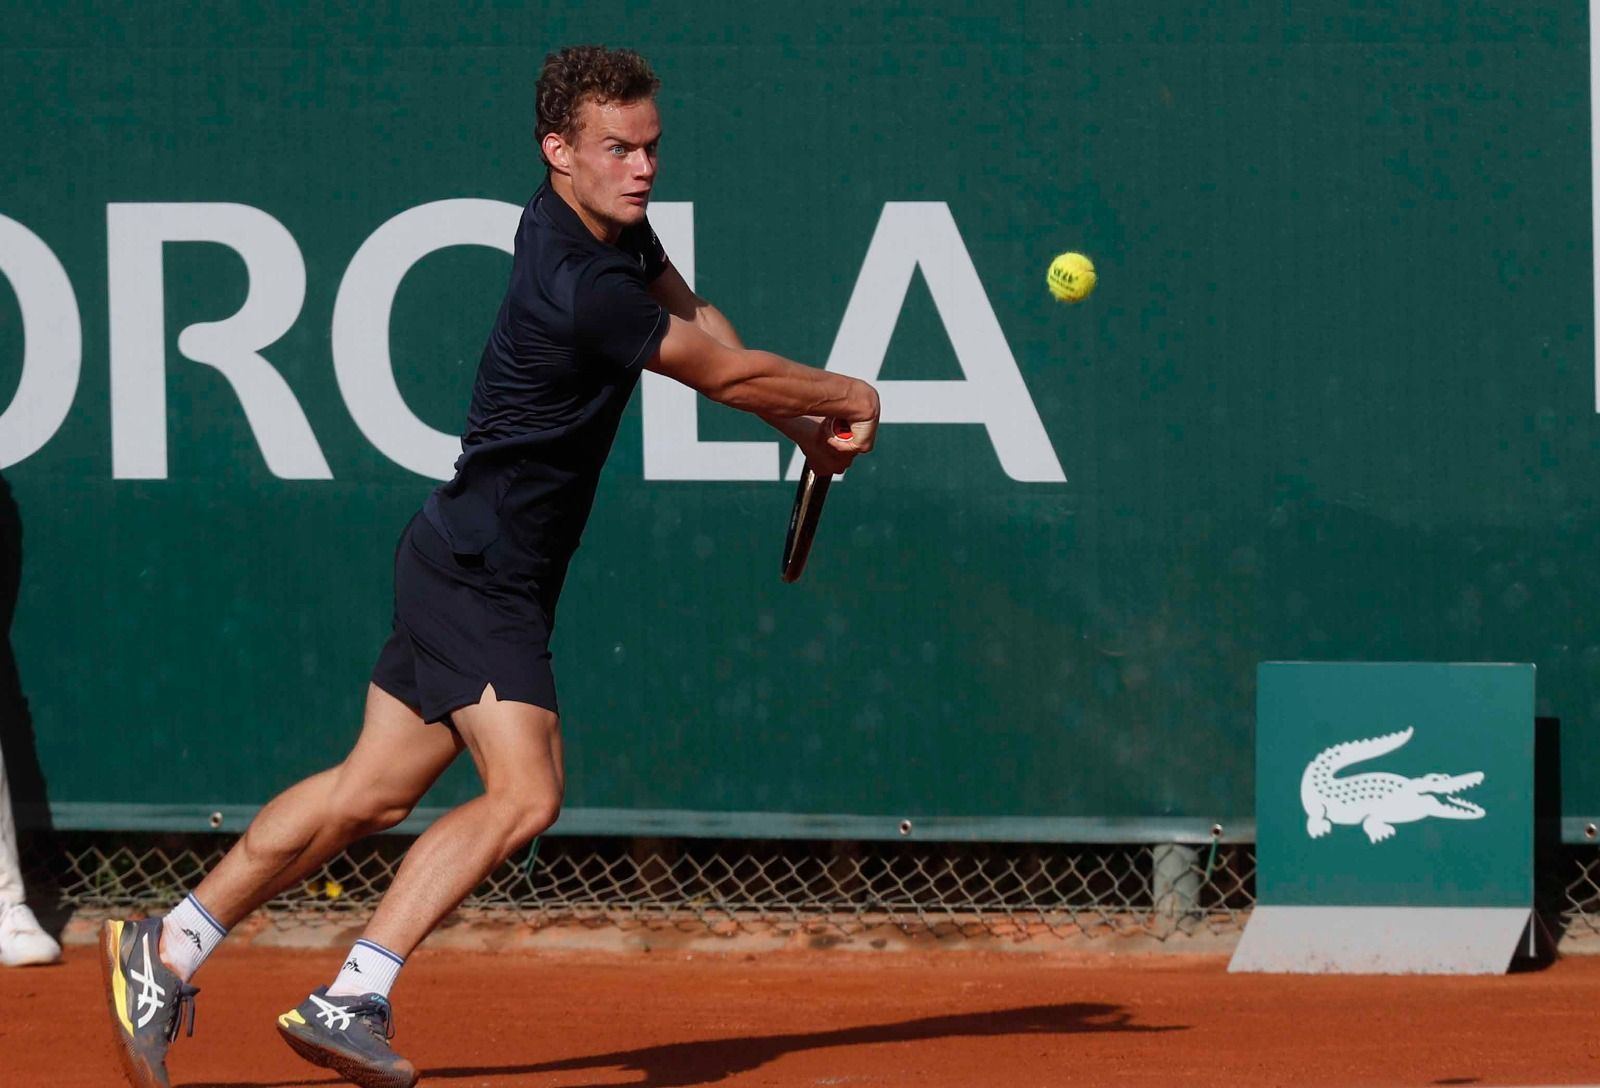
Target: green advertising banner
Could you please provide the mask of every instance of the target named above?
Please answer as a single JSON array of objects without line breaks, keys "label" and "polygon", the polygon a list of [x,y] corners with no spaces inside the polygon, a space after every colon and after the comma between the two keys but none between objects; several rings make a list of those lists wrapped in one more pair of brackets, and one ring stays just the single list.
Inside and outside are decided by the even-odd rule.
[{"label": "green advertising banner", "polygon": [[1264,663],[1260,668],[1256,784],[1257,895],[1259,903],[1280,906],[1529,907],[1533,906],[1535,669],[1527,665],[1300,663]]},{"label": "green advertising banner", "polygon": [[[547,51],[594,41],[639,48],[659,72],[665,135],[651,216],[674,262],[753,345],[878,381],[885,411],[879,450],[835,486],[803,581],[784,586],[777,569],[797,464],[766,426],[652,379],[634,396],[563,599],[554,645],[570,767],[563,831],[687,834],[1174,841],[1250,833],[1256,663],[1265,659],[1533,661],[1540,671],[1538,714],[1562,719],[1565,812],[1576,827],[1600,814],[1600,439],[1594,374],[1587,23],[1585,5],[1058,3],[658,7],[608,1],[521,9],[448,3],[135,5],[69,3],[0,5],[0,467],[9,490],[16,674],[5,745],[34,744],[40,791],[63,826],[232,827],[280,788],[339,759],[355,736],[368,671],[389,628],[393,542],[453,458],[477,359],[505,286],[512,224],[543,176],[532,141],[533,80]],[[1100,286],[1077,306],[1052,298],[1044,270],[1069,249],[1094,259]],[[475,778],[457,767],[426,801],[430,811],[470,796]]]}]

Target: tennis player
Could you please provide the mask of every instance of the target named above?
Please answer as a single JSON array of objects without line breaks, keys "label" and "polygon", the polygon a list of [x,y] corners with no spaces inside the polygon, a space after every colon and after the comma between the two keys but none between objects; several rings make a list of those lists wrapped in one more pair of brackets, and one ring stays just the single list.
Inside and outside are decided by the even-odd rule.
[{"label": "tennis player", "polygon": [[713,400],[760,415],[796,443],[818,469],[839,472],[873,446],[879,411],[878,394],[863,382],[745,347],[725,316],[686,286],[649,226],[646,211],[656,179],[661,123],[655,100],[659,82],[644,59],[628,50],[576,46],[548,56],[537,83],[537,137],[548,175],[520,219],[509,286],[481,358],[454,478],[434,492],[400,535],[394,566],[394,627],[371,675],[361,733],[344,761],[287,789],[265,806],[215,869],[164,917],[105,923],[102,952],[113,1025],[132,1085],[167,1086],[166,1055],[184,1022],[193,1033],[194,974],[231,927],[275,894],[296,884],[357,838],[396,825],[464,749],[482,778],[483,794],[440,817],[413,845],[364,933],[331,981],[277,1019],[282,1037],[302,1056],[368,1088],[402,1088],[416,1083],[415,1066],[392,1050],[391,987],[411,952],[495,867],[555,822],[563,797],[562,734],[549,644],[561,588],[626,403],[645,366],[687,384]]}]

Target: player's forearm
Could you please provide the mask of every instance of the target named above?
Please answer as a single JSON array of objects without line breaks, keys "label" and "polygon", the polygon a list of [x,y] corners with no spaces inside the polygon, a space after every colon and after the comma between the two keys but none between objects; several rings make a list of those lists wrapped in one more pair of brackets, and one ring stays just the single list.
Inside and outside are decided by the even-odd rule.
[{"label": "player's forearm", "polygon": [[[645,364],[652,370],[693,388],[715,401],[768,418],[827,417],[862,425],[876,423],[879,407],[877,392],[867,383],[848,376],[801,365],[769,352],[728,346],[699,327],[694,320],[672,310],[668,328],[653,358]],[[872,427],[866,426],[857,442],[859,452],[870,450]]]},{"label": "player's forearm", "polygon": [[867,383],[851,377],[802,365],[772,353],[758,350],[745,350],[737,353],[738,361],[707,394],[717,401],[761,416],[769,420],[809,416],[824,416],[853,422],[875,418],[878,411],[877,394]]},{"label": "player's forearm", "polygon": [[[729,347],[744,349],[745,345],[730,322],[722,312],[710,303],[700,299],[690,319],[695,326],[712,338]],[[757,411],[757,415],[787,438],[799,444],[812,435],[821,416],[786,416]]]},{"label": "player's forearm", "polygon": [[[710,303],[700,299],[692,316],[693,323],[703,332],[725,345],[741,349],[745,346],[730,322],[723,313]],[[764,421],[792,441],[800,443],[813,433],[820,416],[784,416],[761,412],[756,412]]]},{"label": "player's forearm", "polygon": [[801,444],[815,435],[816,426],[823,417],[819,416],[807,416],[787,417],[761,413],[756,413],[767,423],[786,437],[797,444]]}]

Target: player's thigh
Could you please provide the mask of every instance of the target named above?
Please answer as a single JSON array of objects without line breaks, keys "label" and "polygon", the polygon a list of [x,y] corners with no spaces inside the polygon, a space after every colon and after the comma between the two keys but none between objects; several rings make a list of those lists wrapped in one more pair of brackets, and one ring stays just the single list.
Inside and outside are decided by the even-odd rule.
[{"label": "player's thigh", "polygon": [[441,724],[425,724],[415,710],[375,685],[369,684],[362,729],[354,747],[340,768],[341,785],[362,793],[371,793],[399,804],[415,802],[464,749],[463,741],[453,730]]},{"label": "player's thigh", "polygon": [[554,711],[528,703],[497,699],[492,686],[486,687],[480,703],[453,711],[451,718],[471,754],[487,792],[560,799],[563,791],[564,779],[559,718]]}]

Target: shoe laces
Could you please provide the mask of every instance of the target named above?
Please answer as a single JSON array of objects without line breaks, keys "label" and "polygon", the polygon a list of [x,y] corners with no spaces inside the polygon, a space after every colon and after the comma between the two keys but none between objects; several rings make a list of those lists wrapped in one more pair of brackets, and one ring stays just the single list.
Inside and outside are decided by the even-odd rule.
[{"label": "shoe laces", "polygon": [[195,997],[200,992],[199,988],[178,980],[176,986],[173,1013],[168,1023],[165,1033],[166,1040],[170,1043],[175,1041],[187,1015],[187,1026],[186,1037],[193,1037],[196,1004]]},{"label": "shoe laces", "polygon": [[376,997],[364,998],[346,1007],[345,1011],[351,1015],[360,1019],[372,1034],[386,1043],[393,1038],[395,1031],[392,1008],[387,1001]]}]

